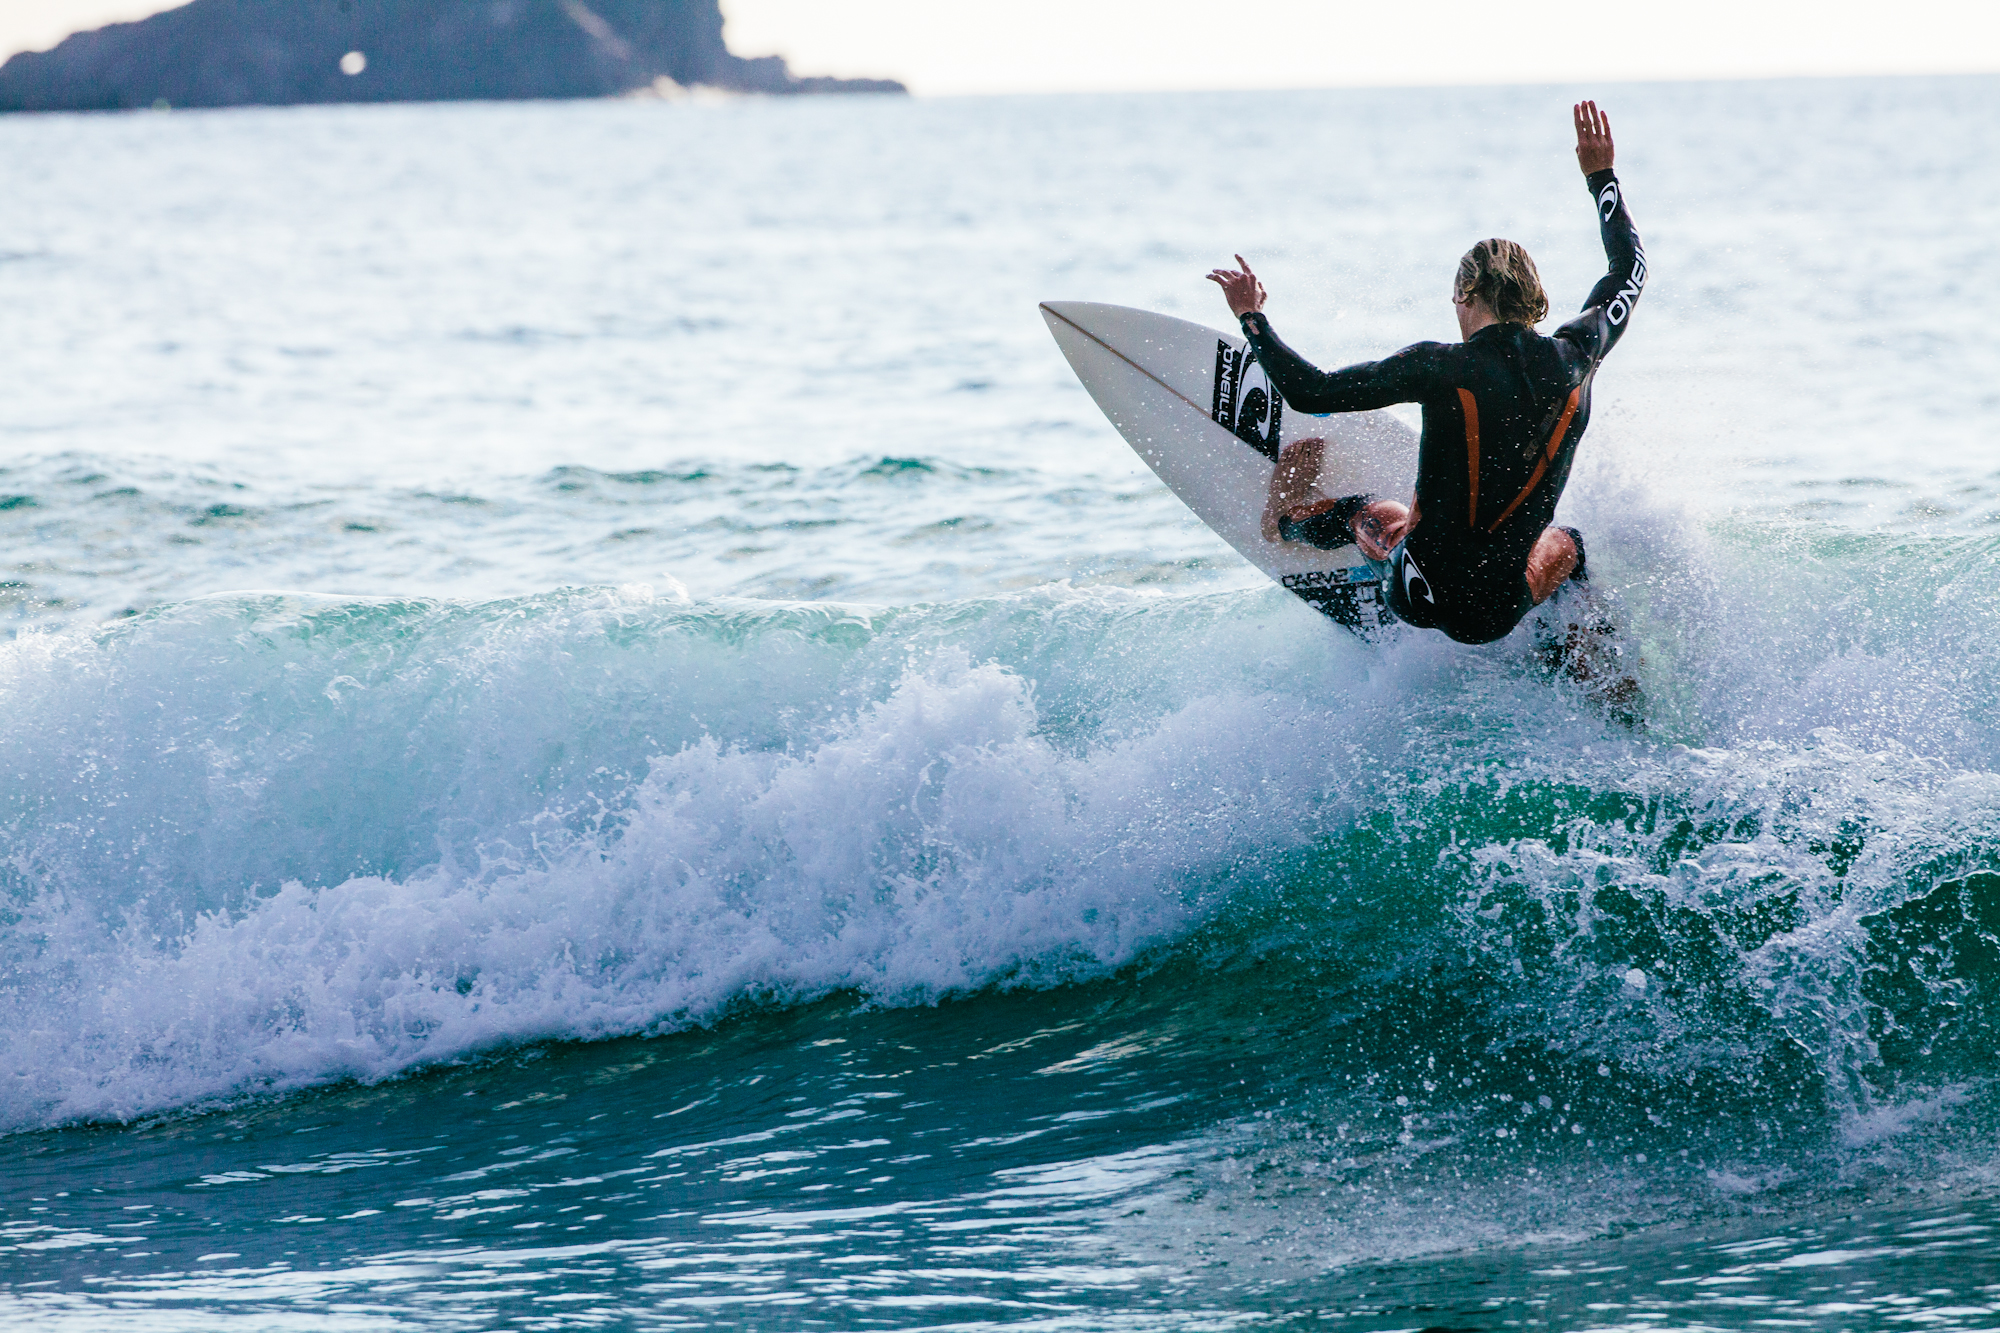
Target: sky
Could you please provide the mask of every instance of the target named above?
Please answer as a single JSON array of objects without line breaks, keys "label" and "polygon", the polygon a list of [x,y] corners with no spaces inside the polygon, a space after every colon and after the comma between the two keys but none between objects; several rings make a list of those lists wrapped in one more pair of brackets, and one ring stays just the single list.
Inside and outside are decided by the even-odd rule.
[{"label": "sky", "polygon": [[[1364,0],[723,0],[730,46],[742,55],[783,54],[798,73],[898,77],[920,95],[1028,92],[1573,82],[1859,74],[2000,72],[2000,5],[1991,0],[1695,0]],[[0,53],[47,47],[67,33],[172,7],[161,0],[0,0]]]}]

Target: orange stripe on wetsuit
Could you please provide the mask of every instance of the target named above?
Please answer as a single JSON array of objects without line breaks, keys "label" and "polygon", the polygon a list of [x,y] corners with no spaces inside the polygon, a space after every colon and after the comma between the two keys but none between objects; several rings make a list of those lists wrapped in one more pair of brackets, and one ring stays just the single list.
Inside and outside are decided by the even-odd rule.
[{"label": "orange stripe on wetsuit", "polygon": [[1582,387],[1580,385],[1571,392],[1546,446],[1533,472],[1522,490],[1487,529],[1489,533],[1495,532],[1531,494],[1552,462],[1578,408]]},{"label": "orange stripe on wetsuit", "polygon": [[1470,390],[1460,387],[1457,391],[1463,410],[1467,454],[1469,502],[1468,507],[1468,527],[1476,527],[1479,489],[1479,424],[1476,400]]}]

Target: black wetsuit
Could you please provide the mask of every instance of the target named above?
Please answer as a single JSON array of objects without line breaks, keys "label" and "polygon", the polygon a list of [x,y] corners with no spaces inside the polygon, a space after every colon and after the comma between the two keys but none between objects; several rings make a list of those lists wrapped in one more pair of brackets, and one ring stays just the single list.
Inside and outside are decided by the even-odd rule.
[{"label": "black wetsuit", "polygon": [[[1519,323],[1490,324],[1462,343],[1419,342],[1382,360],[1328,372],[1315,369],[1279,340],[1262,314],[1245,315],[1241,321],[1252,350],[1273,385],[1294,409],[1316,415],[1375,409],[1401,402],[1421,403],[1423,425],[1415,490],[1418,520],[1392,556],[1386,600],[1400,618],[1471,644],[1493,641],[1509,632],[1534,604],[1524,575],[1530,550],[1552,519],[1590,413],[1591,380],[1598,365],[1620,338],[1646,280],[1645,258],[1613,171],[1588,176],[1610,269],[1593,289],[1582,313],[1546,337]],[[1287,539],[1314,540],[1311,521],[1285,524]],[[1346,545],[1346,534],[1324,544]]]}]

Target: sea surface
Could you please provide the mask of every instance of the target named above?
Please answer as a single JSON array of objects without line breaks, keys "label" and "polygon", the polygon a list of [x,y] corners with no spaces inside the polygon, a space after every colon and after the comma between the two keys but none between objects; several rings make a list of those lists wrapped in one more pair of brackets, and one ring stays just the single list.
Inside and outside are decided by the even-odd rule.
[{"label": "sea surface", "polygon": [[[0,119],[0,1326],[46,1330],[740,1329],[2000,1329],[2000,713],[2000,78],[1219,95],[353,107]],[[1563,518],[1587,531],[1594,584],[1617,602],[1646,696],[1636,728],[1539,670],[1527,631],[1480,649],[1410,632],[1365,645],[1272,586],[1199,525],[1133,458],[1075,382],[1035,311],[1042,298],[1104,299],[1227,324],[1206,270],[1240,252],[1266,277],[1278,329],[1326,365],[1452,334],[1452,266],[1484,235],[1527,243],[1563,311],[1602,271],[1592,205],[1570,155],[1568,103],[1587,93],[1606,105],[1653,276],[1630,333],[1607,364]]]}]

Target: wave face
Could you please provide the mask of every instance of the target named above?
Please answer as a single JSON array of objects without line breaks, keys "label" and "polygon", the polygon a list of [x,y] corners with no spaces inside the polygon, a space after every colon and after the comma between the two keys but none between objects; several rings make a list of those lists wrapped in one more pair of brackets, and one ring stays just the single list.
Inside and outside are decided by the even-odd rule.
[{"label": "wave face", "polygon": [[[1297,951],[1342,1026],[1457,1025],[1450,1047],[1580,1070],[1614,1066],[1683,1104],[1783,1117],[1861,1142],[1911,1104],[1957,1105],[1989,1077],[2000,887],[2000,782],[1994,771],[1991,543],[1934,542],[1917,561],[1852,538],[1816,555],[1832,594],[1790,607],[1719,597],[1769,557],[1755,545],[1711,548],[1709,574],[1630,584],[1627,612],[1645,654],[1649,723],[1633,733],[1539,675],[1516,640],[1471,654],[1414,634],[1374,649],[1329,633],[1276,592],[1168,598],[1062,589],[897,610],[660,598],[639,587],[476,604],[243,594],[173,605],[85,635],[25,635],[5,649],[9,932],[1,1113],[10,1128],[120,1118],[345,1078],[373,1079],[515,1042],[678,1031],[739,1010],[854,992],[887,1006],[1098,979],[1229,949]],[[1672,553],[1629,546],[1599,556],[1610,579]],[[1923,572],[1876,583],[1890,555]]]},{"label": "wave face", "polygon": [[[1614,1288],[1638,1307],[1708,1316],[1689,1270],[1769,1303],[1818,1301],[1828,1280],[1869,1320],[1898,1320],[1990,1260],[1995,999],[2000,983],[2000,786],[1990,541],[1850,538],[1815,550],[1816,595],[1788,603],[1755,586],[1784,529],[1692,530],[1662,515],[1592,549],[1600,583],[1620,590],[1648,701],[1635,730],[1537,669],[1526,632],[1479,651],[1413,633],[1367,647],[1277,591],[1161,595],[1065,587],[899,609],[661,597],[637,586],[469,604],[240,593],[162,607],[91,633],[24,634],[0,651],[0,749],[9,770],[0,1112],[11,1131],[136,1119],[136,1128],[19,1133],[21,1210],[0,1224],[0,1256],[56,1288],[0,1294],[6,1317],[51,1327],[98,1327],[108,1301],[234,1301],[223,1323],[406,1302],[381,1284],[397,1273],[446,1325],[543,1319],[553,1294],[568,1326],[774,1309],[911,1326],[1030,1309],[1105,1328],[1143,1309],[1171,1322],[1229,1309],[1398,1311],[1412,1303],[1588,1324]],[[105,1272],[106,1256],[138,1243],[142,1268]]]}]

